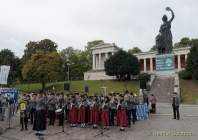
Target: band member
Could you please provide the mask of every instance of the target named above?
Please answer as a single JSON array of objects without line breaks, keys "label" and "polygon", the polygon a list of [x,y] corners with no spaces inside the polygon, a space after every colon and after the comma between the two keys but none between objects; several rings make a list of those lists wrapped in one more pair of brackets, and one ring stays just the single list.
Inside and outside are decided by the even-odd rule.
[{"label": "band member", "polygon": [[54,125],[55,121],[56,114],[55,113],[57,101],[55,97],[54,93],[51,93],[49,97],[47,102],[48,108],[49,121],[49,125]]},{"label": "band member", "polygon": [[114,124],[116,113],[117,102],[116,102],[115,98],[115,94],[113,94],[112,96],[111,94],[110,101],[110,126],[114,126],[116,124]]},{"label": "band member", "polygon": [[101,119],[101,123],[104,129],[109,129],[109,104],[110,100],[109,97],[106,96],[104,99],[103,103],[102,104],[102,108]]},{"label": "band member", "polygon": [[124,97],[121,95],[120,94],[120,98],[118,102],[117,111],[117,124],[120,128],[120,131],[124,131],[125,130],[124,127],[127,126],[128,122],[126,112],[127,104],[127,100],[124,100]]},{"label": "band member", "polygon": [[89,124],[91,121],[91,115],[89,114],[91,114],[90,110],[90,106],[92,101],[92,96],[88,96],[87,94],[83,95],[85,96],[85,99],[87,103],[87,106],[85,108],[85,123]]},{"label": "band member", "polygon": [[126,102],[127,100],[127,106],[126,110],[128,123],[128,127],[132,126],[131,125],[131,121],[132,111],[133,106],[132,97],[128,92],[124,97],[125,99]]},{"label": "band member", "polygon": [[35,120],[33,126],[33,130],[37,131],[36,135],[41,135],[41,131],[47,130],[46,129],[46,108],[45,99],[42,93],[40,93],[39,95],[38,93],[36,104]]},{"label": "band member", "polygon": [[86,113],[85,109],[87,105],[87,102],[84,96],[82,95],[79,102],[78,113],[78,123],[82,124],[81,125],[81,127],[85,127],[85,121]]},{"label": "band member", "polygon": [[32,125],[35,119],[36,103],[36,100],[37,94],[34,93],[33,92],[32,97],[30,101],[30,122]]},{"label": "band member", "polygon": [[78,105],[76,101],[76,100],[75,96],[72,96],[72,97],[69,104],[69,122],[71,127],[75,127],[77,125],[77,121],[78,117],[77,118],[78,112],[78,108],[77,110]]},{"label": "band member", "polygon": [[62,126],[64,121],[64,119],[65,113],[64,115],[66,108],[66,101],[64,97],[64,93],[62,93],[61,92],[60,97],[58,101],[58,108],[62,109],[62,112],[58,115],[59,121],[59,126]]},{"label": "band member", "polygon": [[139,101],[138,97],[135,93],[131,93],[133,106],[132,107],[132,115],[133,119],[132,120],[134,125],[136,120],[137,122],[136,108],[136,107],[139,103]]},{"label": "band member", "polygon": [[97,128],[97,124],[99,123],[99,109],[100,103],[99,105],[99,100],[95,95],[94,97],[93,95],[92,100],[90,107],[90,117],[91,123],[93,126],[93,128]]},{"label": "band member", "polygon": [[29,130],[28,129],[28,125],[27,127],[29,114],[28,105],[28,101],[27,96],[26,96],[22,97],[22,98],[19,104],[20,114],[20,119],[21,127],[21,131],[23,131],[24,129],[25,126],[25,130]]}]

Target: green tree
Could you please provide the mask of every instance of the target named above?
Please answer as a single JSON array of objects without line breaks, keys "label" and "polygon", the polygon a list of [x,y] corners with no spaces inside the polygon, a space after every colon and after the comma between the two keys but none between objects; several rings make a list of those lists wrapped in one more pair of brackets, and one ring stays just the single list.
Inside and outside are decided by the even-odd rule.
[{"label": "green tree", "polygon": [[22,71],[22,75],[24,79],[24,80],[32,82],[40,82],[42,85],[42,90],[46,89],[45,88],[45,84],[48,82],[51,82],[63,80],[62,76],[63,74],[63,63],[62,59],[58,53],[57,52],[53,52],[45,53],[42,51],[40,52],[38,52],[32,55],[30,59],[24,64]]},{"label": "green tree", "polygon": [[180,42],[178,42],[174,44],[174,48],[179,48],[191,46],[192,42],[188,37],[185,37],[181,39]]},{"label": "green tree", "polygon": [[198,39],[192,39],[191,43],[192,45],[191,50],[190,48],[190,53],[188,54],[187,63],[186,70],[184,74],[185,74],[186,76],[187,74],[189,79],[189,73],[190,75],[190,77],[194,79],[198,80]]},{"label": "green tree", "polygon": [[156,45],[155,45],[148,51],[156,51]]},{"label": "green tree", "polygon": [[45,53],[57,51],[57,46],[58,48],[57,44],[49,39],[44,39],[42,40],[37,42],[33,41],[28,42],[25,47],[24,54],[22,58],[24,64],[28,59],[30,59],[30,57],[38,51],[43,51]]},{"label": "green tree", "polygon": [[139,74],[140,70],[140,66],[137,57],[136,57],[133,55],[122,50],[120,50],[113,55],[109,57],[110,58],[105,61],[105,70],[106,74],[112,76],[116,76],[118,80],[126,79],[124,78],[127,77],[127,79],[130,79],[130,75],[135,75]]},{"label": "green tree", "polygon": [[21,60],[17,57],[15,56],[13,52],[7,49],[4,49],[0,51],[0,65],[9,65],[10,67],[10,73],[8,79],[8,84],[13,83],[11,82],[19,81],[21,78]]},{"label": "green tree", "polygon": [[64,69],[65,79],[68,79],[68,68],[69,66],[70,75],[70,79],[81,79],[79,80],[83,79],[84,75],[84,72],[88,71],[90,68],[89,60],[89,56],[87,51],[83,51],[76,49],[73,48],[73,47],[69,47],[65,49],[60,52],[60,54],[63,60],[64,64]]},{"label": "green tree", "polygon": [[141,53],[143,51],[141,49],[137,47],[133,47],[133,48],[128,50],[128,53],[133,54],[137,53]]}]

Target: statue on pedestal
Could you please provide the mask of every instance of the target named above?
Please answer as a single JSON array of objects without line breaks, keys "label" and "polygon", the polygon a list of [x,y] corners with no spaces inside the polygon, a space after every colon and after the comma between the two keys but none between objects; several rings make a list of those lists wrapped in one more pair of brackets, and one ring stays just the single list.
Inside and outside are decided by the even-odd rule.
[{"label": "statue on pedestal", "polygon": [[175,16],[173,11],[170,7],[166,7],[166,10],[171,12],[172,17],[171,18],[169,21],[168,18],[165,14],[162,18],[163,23],[160,27],[159,33],[156,37],[156,45],[157,53],[160,54],[164,54],[171,53],[173,48],[172,41],[171,25],[171,23],[173,20]]}]

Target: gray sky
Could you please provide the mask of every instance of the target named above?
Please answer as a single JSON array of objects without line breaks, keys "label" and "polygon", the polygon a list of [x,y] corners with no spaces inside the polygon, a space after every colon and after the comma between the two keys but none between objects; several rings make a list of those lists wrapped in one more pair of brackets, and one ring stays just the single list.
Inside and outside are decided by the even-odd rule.
[{"label": "gray sky", "polygon": [[97,39],[101,39],[109,43],[115,42],[118,46],[123,48],[126,50],[135,46],[140,47],[143,51],[147,51],[154,45],[155,36],[158,34],[159,28],[162,22],[161,19],[164,13],[170,17],[170,13],[164,10],[166,6],[170,6],[174,10],[176,17],[172,24],[173,39],[174,43],[178,41],[183,37],[187,36],[193,38],[198,38],[198,21],[197,17],[198,11],[198,0],[0,0],[0,49],[7,48],[15,52],[16,55],[21,57],[23,55],[23,51],[28,41],[37,41],[46,38],[48,38],[56,42],[59,46],[59,50],[63,49],[69,46],[73,46],[74,48],[83,49],[87,42]]}]

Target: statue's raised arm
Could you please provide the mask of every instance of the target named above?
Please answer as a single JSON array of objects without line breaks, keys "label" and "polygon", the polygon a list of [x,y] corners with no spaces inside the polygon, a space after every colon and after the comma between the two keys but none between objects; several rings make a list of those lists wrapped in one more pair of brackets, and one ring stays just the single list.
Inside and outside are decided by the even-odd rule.
[{"label": "statue's raised arm", "polygon": [[166,10],[171,12],[172,15],[171,19],[167,22],[171,23],[173,20],[175,16],[173,11],[170,7],[166,7]]}]

